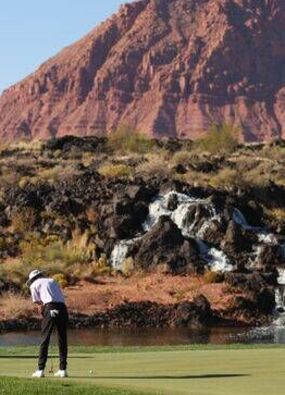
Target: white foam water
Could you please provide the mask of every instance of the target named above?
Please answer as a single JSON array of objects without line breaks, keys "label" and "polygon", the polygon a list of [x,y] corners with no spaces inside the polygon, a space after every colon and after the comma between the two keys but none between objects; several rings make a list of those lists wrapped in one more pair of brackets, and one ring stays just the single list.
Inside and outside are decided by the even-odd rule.
[{"label": "white foam water", "polygon": [[118,270],[118,271],[123,269],[122,268],[124,262],[126,258],[130,247],[132,246],[136,239],[133,239],[129,240],[123,240],[118,242],[115,246],[112,252],[111,257],[111,264],[113,269]]},{"label": "white foam water", "polygon": [[233,270],[233,265],[231,264],[230,263],[228,258],[224,252],[215,248],[209,248],[209,246],[204,242],[201,239],[197,239],[198,247],[199,245],[199,250],[201,255],[208,263],[210,270],[213,271],[217,272],[219,271],[224,273],[225,272],[229,272]]},{"label": "white foam water", "polygon": [[239,209],[235,208],[233,211],[233,218],[234,222],[241,226],[243,229],[252,231],[257,234],[258,240],[261,243],[272,245],[277,245],[278,241],[275,235],[269,232],[265,229],[261,227],[257,227],[249,225],[245,217],[241,211]]},{"label": "white foam water", "polygon": [[[173,221],[179,228],[185,236],[189,236],[191,232],[195,225],[196,218],[192,224],[187,224],[187,214],[190,207],[199,204],[207,204],[207,201],[201,199],[197,199],[187,195],[172,191],[164,195],[160,195],[150,204],[149,209],[149,214],[144,224],[143,225],[143,229],[148,232],[158,221],[161,216],[166,216],[170,217]],[[176,199],[177,207],[171,211],[170,205],[171,199]]]},{"label": "white foam water", "polygon": [[[169,216],[181,231],[185,237],[194,236],[202,237],[208,227],[213,220],[220,221],[220,217],[216,212],[214,206],[205,199],[199,199],[183,194],[172,191],[163,196],[158,196],[153,203],[150,204],[149,209],[149,214],[143,226],[144,231],[149,231],[158,221],[161,216]],[[207,214],[202,223],[200,229],[197,230],[197,235],[194,234],[195,228],[199,225],[198,223],[200,219],[197,210],[193,220],[190,224],[188,218],[189,210],[192,206],[202,205],[207,209]],[[171,199],[175,199],[177,204],[173,211],[169,208]]]}]

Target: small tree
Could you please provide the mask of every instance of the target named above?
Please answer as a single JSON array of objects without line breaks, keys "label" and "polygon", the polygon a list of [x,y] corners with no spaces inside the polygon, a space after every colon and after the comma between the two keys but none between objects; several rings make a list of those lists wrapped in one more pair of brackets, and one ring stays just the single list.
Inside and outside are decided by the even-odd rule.
[{"label": "small tree", "polygon": [[225,123],[220,126],[214,124],[210,129],[210,130],[205,136],[200,139],[196,141],[196,146],[200,149],[208,152],[214,154],[219,154],[232,153],[237,149],[238,145],[238,140],[239,130],[235,127]]},{"label": "small tree", "polygon": [[110,148],[114,151],[137,153],[143,154],[149,152],[153,147],[153,141],[143,134],[135,130],[129,126],[121,124],[115,131],[111,133],[108,140]]}]

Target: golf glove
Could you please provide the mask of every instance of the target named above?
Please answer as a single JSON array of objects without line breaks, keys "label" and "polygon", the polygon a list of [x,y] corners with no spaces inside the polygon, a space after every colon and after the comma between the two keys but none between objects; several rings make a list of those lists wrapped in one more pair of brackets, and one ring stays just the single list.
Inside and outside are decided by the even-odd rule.
[{"label": "golf glove", "polygon": [[50,310],[50,315],[52,318],[56,318],[58,316],[59,312],[59,310]]}]

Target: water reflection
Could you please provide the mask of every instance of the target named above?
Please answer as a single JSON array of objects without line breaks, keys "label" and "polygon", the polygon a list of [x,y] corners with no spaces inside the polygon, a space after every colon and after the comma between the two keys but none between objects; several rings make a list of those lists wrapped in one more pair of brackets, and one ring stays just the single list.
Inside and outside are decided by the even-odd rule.
[{"label": "water reflection", "polygon": [[[195,331],[188,329],[139,329],[135,330],[121,329],[91,329],[69,330],[69,340],[71,345],[98,346],[139,346],[172,345],[203,344],[222,344],[245,343],[281,343],[285,344],[285,315],[281,315],[272,326],[261,328],[245,328],[229,327],[225,328],[221,327],[199,331]],[[33,345],[38,345],[40,338],[39,332],[27,332],[21,333],[9,333],[0,335],[0,346]]]}]

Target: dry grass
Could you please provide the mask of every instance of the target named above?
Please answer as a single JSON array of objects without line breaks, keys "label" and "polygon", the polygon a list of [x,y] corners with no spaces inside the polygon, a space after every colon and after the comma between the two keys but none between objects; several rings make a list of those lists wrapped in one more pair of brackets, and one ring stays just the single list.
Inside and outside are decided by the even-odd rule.
[{"label": "dry grass", "polygon": [[38,171],[37,176],[41,181],[55,182],[55,181],[68,179],[79,174],[79,172],[75,170],[72,166],[66,166],[58,165],[54,167],[49,169],[42,169]]},{"label": "dry grass", "polygon": [[16,319],[25,318],[33,316],[37,316],[37,309],[32,303],[30,299],[23,296],[12,293],[4,293],[0,298],[0,310],[1,320],[10,319]]},{"label": "dry grass", "polygon": [[209,181],[211,185],[215,188],[221,188],[225,189],[233,187],[241,187],[246,185],[246,183],[242,176],[236,169],[224,168],[217,174],[212,177]]},{"label": "dry grass", "polygon": [[37,216],[35,210],[29,207],[27,207],[17,210],[12,214],[11,221],[12,230],[17,233],[26,233],[32,231],[32,230],[35,225],[37,220]]},{"label": "dry grass", "polygon": [[270,220],[274,222],[285,222],[285,208],[283,207],[272,207],[274,208],[263,207],[264,212],[265,214],[269,219]]},{"label": "dry grass", "polygon": [[181,175],[177,175],[176,178],[177,179],[183,182],[185,182],[196,187],[200,187],[198,186],[204,187],[209,185],[211,177],[211,174],[207,174],[202,172],[195,171],[193,170],[189,171],[185,174]]},{"label": "dry grass", "polygon": [[189,151],[181,150],[183,151],[179,151],[174,154],[172,160],[175,165],[184,165],[190,162],[191,156]]},{"label": "dry grass", "polygon": [[131,127],[127,125],[121,125],[108,137],[108,144],[112,151],[116,152],[125,153],[137,153],[144,154],[151,151],[154,145],[153,141],[143,134],[135,130]]},{"label": "dry grass", "polygon": [[117,165],[107,164],[103,164],[98,170],[99,173],[103,176],[109,178],[115,178],[126,177],[130,177],[132,173],[132,171],[130,167],[122,164]]},{"label": "dry grass", "polygon": [[164,156],[165,152],[160,152],[156,153],[150,154],[145,157],[147,161],[137,166],[136,171],[136,175],[150,177],[148,176],[166,177],[170,177],[172,173],[169,158],[168,158]]}]

